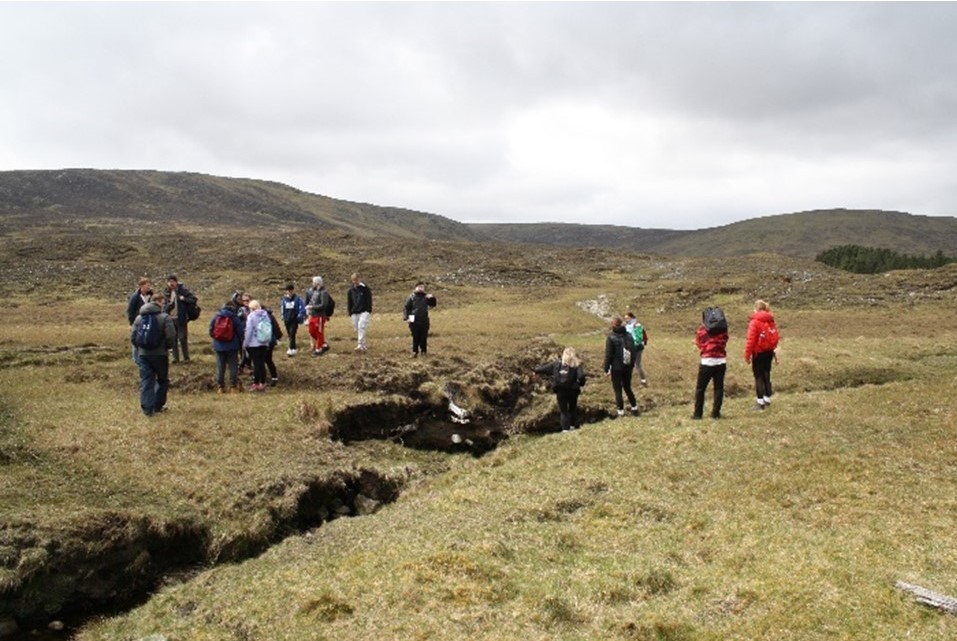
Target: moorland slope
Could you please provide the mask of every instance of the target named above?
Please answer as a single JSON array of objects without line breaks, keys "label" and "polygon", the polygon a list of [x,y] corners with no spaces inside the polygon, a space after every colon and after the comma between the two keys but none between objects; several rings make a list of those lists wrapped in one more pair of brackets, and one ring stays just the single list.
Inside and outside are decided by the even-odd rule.
[{"label": "moorland slope", "polygon": [[436,240],[608,248],[661,255],[710,257],[770,253],[809,258],[836,245],[853,244],[891,249],[900,253],[932,255],[939,250],[950,256],[957,245],[957,218],[919,216],[901,212],[832,209],[767,216],[718,227],[691,231],[617,226],[545,223],[525,224],[464,224],[440,215],[390,207],[351,202],[305,192],[279,183],[243,178],[229,178],[182,172],[67,169],[51,171],[0,171],[0,226],[13,230],[42,225],[73,226],[107,221],[141,225],[148,223],[240,229],[289,229],[333,231],[360,237]]}]

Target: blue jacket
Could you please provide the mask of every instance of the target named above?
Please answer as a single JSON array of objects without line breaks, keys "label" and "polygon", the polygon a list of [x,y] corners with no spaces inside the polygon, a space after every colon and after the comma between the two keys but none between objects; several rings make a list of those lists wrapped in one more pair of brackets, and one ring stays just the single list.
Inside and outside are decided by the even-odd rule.
[{"label": "blue jacket", "polygon": [[211,319],[209,325],[209,334],[211,338],[216,319],[220,316],[226,316],[232,318],[233,328],[233,340],[226,342],[213,339],[213,351],[220,352],[239,351],[242,345],[245,329],[244,321],[229,307],[224,307],[217,312]]},{"label": "blue jacket", "polygon": [[305,323],[306,315],[305,303],[298,294],[294,294],[291,299],[284,295],[280,301],[279,307],[281,311],[282,319],[286,325],[296,322],[300,324]]}]

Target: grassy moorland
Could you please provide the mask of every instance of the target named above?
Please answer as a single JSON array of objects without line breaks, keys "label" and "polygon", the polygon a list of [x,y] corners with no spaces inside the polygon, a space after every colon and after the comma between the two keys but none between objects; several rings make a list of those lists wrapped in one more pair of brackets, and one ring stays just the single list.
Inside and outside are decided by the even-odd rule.
[{"label": "grassy moorland", "polygon": [[[322,359],[280,357],[280,386],[261,394],[213,395],[213,359],[200,322],[193,327],[195,363],[174,368],[169,412],[149,420],[139,412],[120,291],[136,276],[93,264],[18,264],[17,269],[66,278],[71,271],[123,275],[57,303],[10,291],[0,316],[0,588],[10,615],[45,602],[49,619],[71,603],[102,605],[109,574],[153,590],[151,567],[191,571],[127,614],[86,623],[77,639],[259,640],[354,639],[953,639],[957,619],[925,609],[894,589],[897,578],[957,595],[957,544],[952,535],[957,498],[957,403],[950,392],[957,381],[957,268],[862,277],[791,259],[757,256],[718,260],[431,243],[411,255],[385,241],[373,248],[332,235],[321,245],[321,259],[289,259],[280,243],[265,242],[250,263],[201,270],[199,257],[216,255],[199,239],[185,278],[203,301],[205,322],[220,299],[239,285],[270,301],[290,274],[326,273],[343,313],[347,275],[357,264],[377,294],[368,355],[353,355],[351,329],[343,315],[330,324],[332,351]],[[634,309],[650,332],[641,418],[603,419],[612,404],[610,384],[593,375],[582,400],[592,422],[579,432],[541,434],[555,421],[552,395],[529,374],[530,366],[571,343],[594,372],[600,366],[606,313]],[[342,441],[341,422],[356,408],[378,408],[365,422],[403,422],[408,402],[437,409],[449,383],[467,408],[502,421],[510,437],[483,457],[408,448],[393,440]],[[702,306],[723,304],[731,320],[732,354],[723,421],[689,420],[697,358],[691,340]],[[751,413],[751,376],[740,356],[749,307],[758,296],[772,301],[783,337],[773,410]],[[414,278],[424,278],[439,298],[428,360],[411,360],[398,309]]]}]

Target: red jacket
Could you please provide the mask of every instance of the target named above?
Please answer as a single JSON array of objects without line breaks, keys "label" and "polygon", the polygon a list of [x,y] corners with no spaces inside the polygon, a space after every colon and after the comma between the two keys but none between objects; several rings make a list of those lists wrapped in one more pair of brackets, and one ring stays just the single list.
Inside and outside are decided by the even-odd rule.
[{"label": "red jacket", "polygon": [[750,361],[755,354],[773,351],[777,346],[779,337],[773,315],[767,311],[761,310],[754,313],[750,316],[746,340],[744,356],[746,361]]},{"label": "red jacket", "polygon": [[727,332],[722,332],[714,334],[709,333],[702,324],[697,330],[695,341],[700,352],[701,358],[726,358],[726,347],[729,337]]}]

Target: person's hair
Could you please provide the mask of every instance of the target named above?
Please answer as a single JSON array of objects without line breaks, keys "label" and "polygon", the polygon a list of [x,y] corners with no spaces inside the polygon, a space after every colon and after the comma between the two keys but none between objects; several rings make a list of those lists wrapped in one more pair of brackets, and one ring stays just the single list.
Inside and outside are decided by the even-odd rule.
[{"label": "person's hair", "polygon": [[622,325],[623,325],[623,320],[620,316],[616,315],[611,318],[611,323],[613,327],[618,327]]},{"label": "person's hair", "polygon": [[566,347],[562,354],[561,360],[562,364],[571,367],[577,367],[580,365],[580,361],[574,348],[570,347]]},{"label": "person's hair", "polygon": [[755,311],[770,311],[770,307],[768,303],[764,300],[758,299],[755,303]]},{"label": "person's hair", "polygon": [[146,284],[152,285],[152,282],[150,278],[144,276],[139,279],[138,283],[138,287],[141,287]]},{"label": "person's hair", "polygon": [[625,319],[626,318],[628,318],[632,319],[636,318],[635,314],[633,312],[629,311],[624,314]]},{"label": "person's hair", "polygon": [[350,280],[355,279],[355,280],[359,280],[359,274],[357,273],[353,273],[350,278]]},{"label": "person's hair", "polygon": [[170,280],[174,281],[178,283],[178,279],[176,275],[174,274],[168,274],[166,278],[167,281],[171,281]]},{"label": "person's hair", "polygon": [[152,294],[151,299],[153,302],[160,301],[166,301],[166,293],[161,290]]},{"label": "person's hair", "polygon": [[257,300],[251,300],[249,304],[249,308],[253,311],[261,309],[262,307],[259,301]]},{"label": "person's hair", "polygon": [[320,276],[314,276],[312,280],[312,283],[314,287],[321,287],[323,284],[323,278]]},{"label": "person's hair", "polygon": [[420,281],[415,284],[415,288],[421,287],[425,287],[425,283],[421,281]]},{"label": "person's hair", "polygon": [[285,290],[293,290],[296,288],[295,287],[294,283],[290,282],[285,284]]}]

